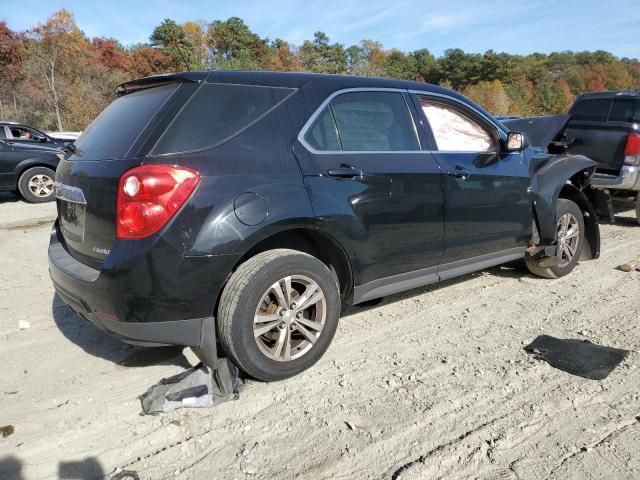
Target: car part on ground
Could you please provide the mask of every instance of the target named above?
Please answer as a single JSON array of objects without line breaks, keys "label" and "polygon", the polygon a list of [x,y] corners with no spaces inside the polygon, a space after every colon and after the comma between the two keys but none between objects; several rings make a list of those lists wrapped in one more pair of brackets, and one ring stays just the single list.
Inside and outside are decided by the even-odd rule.
[{"label": "car part on ground", "polygon": [[524,349],[538,358],[544,360],[554,367],[571,374],[594,380],[603,380],[625,359],[630,352],[626,350],[603,346],[591,343],[587,340],[567,339],[559,339],[546,335],[541,335],[528,345]]},{"label": "car part on ground", "polygon": [[[265,380],[279,380],[303,371],[317,361],[333,339],[342,305],[356,304],[515,260],[534,259],[556,276],[568,274],[578,260],[599,257],[599,229],[589,186],[595,163],[582,155],[554,154],[530,147],[525,135],[511,131],[461,94],[436,86],[385,79],[272,72],[193,72],[156,76],[125,83],[118,88],[118,97],[68,151],[56,170],[58,216],[49,249],[50,273],[59,296],[83,317],[128,342],[149,345],[175,344],[195,347],[208,364],[217,358],[216,339],[230,359],[250,375]],[[572,227],[558,227],[558,218],[580,228],[581,241],[565,238]],[[576,248],[583,252],[568,259],[565,251]],[[463,138],[458,143],[449,133],[453,128]],[[557,217],[558,207],[574,205]]]},{"label": "car part on ground", "polygon": [[638,260],[631,260],[623,264],[619,265],[618,269],[624,272],[630,272],[635,270],[639,268],[640,266],[640,261]]},{"label": "car part on ground", "polygon": [[162,379],[140,396],[143,414],[152,415],[170,412],[180,408],[202,408],[211,407],[226,401],[237,398],[243,386],[243,382],[240,378],[238,368],[226,358],[219,358],[210,366],[200,364],[172,377]]}]

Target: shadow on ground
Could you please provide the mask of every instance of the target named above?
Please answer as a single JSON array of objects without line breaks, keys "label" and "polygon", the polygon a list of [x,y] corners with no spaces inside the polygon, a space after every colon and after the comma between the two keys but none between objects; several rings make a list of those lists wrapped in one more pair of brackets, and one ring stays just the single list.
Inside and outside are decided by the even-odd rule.
[{"label": "shadow on ground", "polygon": [[[88,457],[79,461],[59,462],[57,478],[61,480],[94,480],[103,479],[106,475],[102,466],[96,457]],[[4,480],[26,480],[27,478],[23,471],[23,462],[17,457],[13,455],[0,458],[0,478]]]},{"label": "shadow on ground", "polygon": [[18,202],[22,199],[19,196],[11,192],[0,192],[0,203],[13,203]]},{"label": "shadow on ground", "polygon": [[192,367],[182,353],[183,347],[155,347],[151,348],[131,346],[102,331],[70,310],[57,295],[54,295],[52,303],[52,314],[57,327],[66,338],[83,349],[88,354],[105,359],[124,367],[140,367],[154,365],[175,365],[187,368]]}]

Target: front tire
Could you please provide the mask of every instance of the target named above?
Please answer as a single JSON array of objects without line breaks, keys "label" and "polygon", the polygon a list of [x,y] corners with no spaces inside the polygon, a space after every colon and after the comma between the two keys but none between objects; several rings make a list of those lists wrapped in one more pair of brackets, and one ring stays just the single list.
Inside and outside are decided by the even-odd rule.
[{"label": "front tire", "polygon": [[321,261],[310,255],[295,250],[277,249],[260,253],[246,261],[234,272],[224,289],[220,299],[217,322],[220,342],[224,351],[243,371],[258,379],[266,381],[277,381],[293,376],[307,369],[317,362],[327,349],[333,338],[338,324],[340,308],[340,294],[334,275]]},{"label": "front tire", "polygon": [[23,172],[18,181],[18,189],[21,195],[27,202],[34,203],[44,203],[54,200],[54,183],[55,173],[52,169],[44,167],[32,167]]},{"label": "front tire", "polygon": [[554,279],[559,278],[568,274],[574,269],[580,257],[584,243],[585,228],[584,223],[583,213],[576,203],[570,200],[561,198],[557,200],[557,208],[556,212],[558,235],[558,245],[561,250],[562,258],[560,264],[550,267],[540,266],[540,262],[544,259],[526,259],[526,264],[529,271],[535,275],[545,278]]}]

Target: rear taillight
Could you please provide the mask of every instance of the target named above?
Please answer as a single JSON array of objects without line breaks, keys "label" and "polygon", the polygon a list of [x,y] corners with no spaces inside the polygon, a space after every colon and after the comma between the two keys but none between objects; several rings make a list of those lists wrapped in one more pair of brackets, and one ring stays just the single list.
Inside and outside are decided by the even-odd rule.
[{"label": "rear taillight", "polygon": [[186,168],[166,165],[143,165],[127,171],[120,177],[117,196],[117,239],[138,239],[146,237],[160,230],[184,204],[199,183],[200,177],[198,173]]},{"label": "rear taillight", "polygon": [[625,148],[624,155],[624,164],[630,166],[636,166],[640,165],[640,134],[633,132],[628,135]]}]

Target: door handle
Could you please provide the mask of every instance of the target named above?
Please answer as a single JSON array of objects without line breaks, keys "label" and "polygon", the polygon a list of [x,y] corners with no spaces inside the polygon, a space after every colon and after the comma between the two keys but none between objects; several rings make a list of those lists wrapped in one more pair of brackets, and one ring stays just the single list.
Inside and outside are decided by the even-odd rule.
[{"label": "door handle", "polygon": [[455,177],[455,178],[463,181],[468,179],[470,177],[470,173],[463,168],[459,166],[456,166],[454,171],[452,172],[448,172],[448,176]]},{"label": "door handle", "polygon": [[342,165],[340,168],[330,169],[326,172],[328,176],[340,178],[359,178],[363,176],[364,172],[359,168],[349,165]]}]

